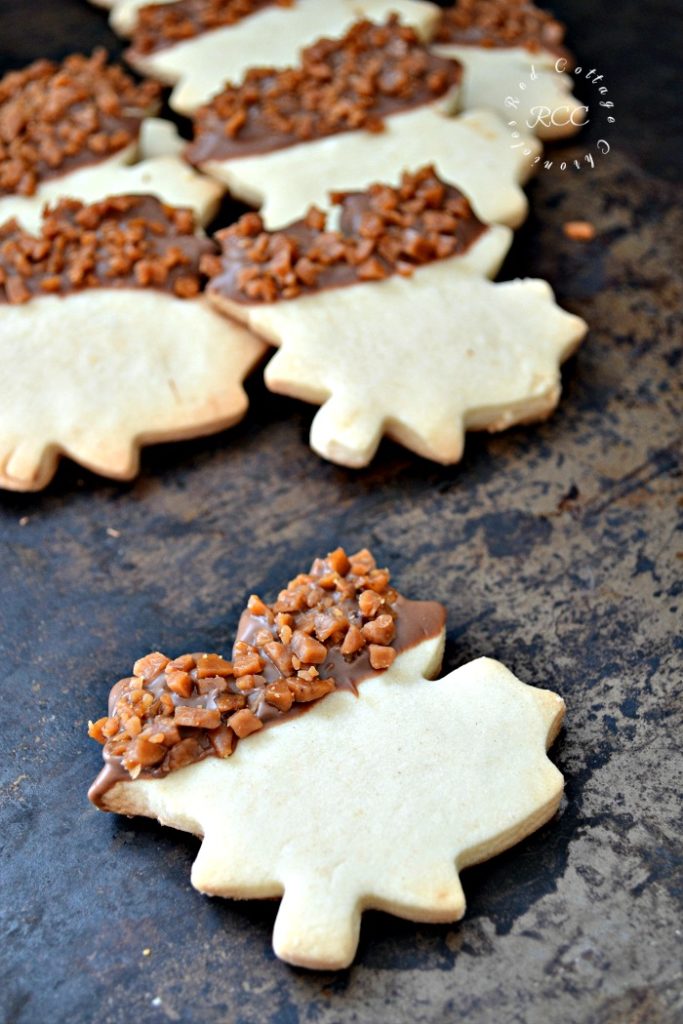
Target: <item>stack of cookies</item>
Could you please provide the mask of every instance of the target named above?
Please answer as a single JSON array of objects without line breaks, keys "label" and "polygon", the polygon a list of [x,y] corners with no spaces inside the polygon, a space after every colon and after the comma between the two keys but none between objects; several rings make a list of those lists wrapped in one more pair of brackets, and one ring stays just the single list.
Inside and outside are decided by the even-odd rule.
[{"label": "stack of cookies", "polygon": [[[528,102],[572,110],[564,129],[538,122],[543,138],[576,130],[578,106],[555,62],[567,64],[562,25],[524,0],[461,0],[446,12],[423,0],[181,0],[157,3],[110,1],[112,26],[131,39],[124,57],[144,79],[137,81],[100,51],[55,63],[41,60],[0,80],[0,362],[7,394],[0,413],[0,486],[24,491],[46,486],[63,454],[102,474],[126,479],[136,472],[141,444],[210,433],[238,421],[247,409],[242,382],[273,345],[279,349],[264,370],[268,388],[320,405],[311,430],[311,447],[326,459],[351,467],[367,466],[384,435],[442,464],[460,459],[466,429],[496,430],[548,416],[559,400],[561,364],[583,339],[587,325],[559,309],[544,281],[492,282],[528,209],[522,187],[540,158],[541,142],[529,133],[517,144],[504,120],[506,95],[524,72],[534,79]],[[156,118],[164,86],[172,86],[170,109],[192,117],[192,141],[181,140],[173,123]],[[214,220],[224,191],[257,209],[227,228]],[[202,231],[213,220],[213,238]]]}]

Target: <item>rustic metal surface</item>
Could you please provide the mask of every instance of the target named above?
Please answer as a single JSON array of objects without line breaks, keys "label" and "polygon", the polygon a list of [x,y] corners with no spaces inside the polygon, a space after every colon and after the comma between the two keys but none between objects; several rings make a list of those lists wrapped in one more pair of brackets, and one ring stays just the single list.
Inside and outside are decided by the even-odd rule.
[{"label": "rustic metal surface", "polygon": [[[385,443],[372,469],[349,473],[318,460],[305,445],[311,410],[250,385],[252,408],[243,425],[214,439],[147,450],[137,482],[115,486],[66,464],[41,496],[0,496],[1,779],[2,882],[0,1004],[6,1024],[50,1021],[209,1024],[424,1024],[444,1021],[609,1024],[670,1024],[681,1019],[681,633],[683,533],[681,442],[681,216],[673,181],[680,151],[671,132],[674,59],[665,49],[674,5],[629,3],[590,18],[591,4],[556,4],[569,19],[574,47],[606,75],[619,110],[613,150],[593,171],[543,171],[531,188],[533,210],[502,276],[537,275],[550,279],[562,304],[591,322],[590,337],[566,370],[563,403],[550,423],[492,438],[471,437],[463,464],[444,471]],[[336,544],[373,546],[409,596],[440,599],[449,608],[447,670],[483,652],[500,658],[525,680],[553,687],[568,700],[568,722],[553,754],[568,783],[559,818],[503,857],[463,874],[469,913],[457,926],[429,927],[368,913],[355,967],[333,975],[293,970],[275,960],[269,945],[275,905],[207,900],[191,890],[188,877],[197,841],[153,824],[101,815],[85,802],[86,787],[99,767],[99,749],[85,738],[86,720],[102,712],[109,687],[143,651],[226,648],[246,594],[271,595],[290,573]],[[101,14],[77,0],[4,1],[0,15],[0,56],[7,68],[36,57],[111,42]],[[564,220],[587,216],[599,229],[593,244],[570,242],[561,233]],[[593,125],[568,153],[579,156],[596,137]]]}]

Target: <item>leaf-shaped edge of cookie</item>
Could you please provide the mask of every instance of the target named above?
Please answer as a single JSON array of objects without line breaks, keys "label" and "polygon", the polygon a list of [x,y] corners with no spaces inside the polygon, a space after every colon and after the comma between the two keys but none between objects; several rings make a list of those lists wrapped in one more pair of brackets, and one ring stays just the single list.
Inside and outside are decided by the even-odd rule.
[{"label": "leaf-shaped edge of cookie", "polygon": [[[325,0],[324,5],[317,0],[297,0],[292,7],[270,7],[249,16],[231,26],[214,30],[144,56],[127,54],[126,58],[137,71],[174,87],[168,103],[177,113],[189,116],[223,87],[228,77],[233,81],[239,80],[248,68],[256,66],[286,67],[295,64],[299,50],[319,38],[342,35],[354,21],[364,18],[377,22],[382,21],[391,13],[397,13],[405,24],[412,26],[426,42],[434,35],[440,16],[440,8],[426,0]],[[124,3],[114,8],[111,19],[114,29],[124,35],[131,33],[134,26],[128,6]]]},{"label": "leaf-shaped edge of cookie", "polygon": [[112,12],[109,19],[110,27],[121,36],[128,36],[133,32],[136,22],[138,9],[143,6],[149,6],[159,4],[173,3],[175,0],[88,0],[93,5]]},{"label": "leaf-shaped edge of cookie", "polygon": [[61,454],[96,472],[117,479],[130,479],[137,473],[140,446],[163,441],[186,439],[223,430],[241,420],[249,404],[241,382],[261,358],[266,346],[251,334],[213,311],[204,297],[184,300],[157,290],[99,288],[62,296],[43,296],[19,306],[0,306],[0,375],[3,381],[3,401],[0,407],[0,487],[20,491],[40,490],[51,480]]},{"label": "leaf-shaped edge of cookie", "polygon": [[445,116],[439,102],[385,118],[385,129],[380,135],[364,131],[346,132],[261,155],[221,161],[205,161],[200,169],[223,183],[234,196],[259,208],[266,227],[275,229],[296,219],[312,204],[326,209],[330,191],[363,189],[375,181],[396,185],[405,171],[414,171],[428,163],[435,165],[440,178],[455,185],[465,193],[479,218],[488,223],[502,223],[514,228],[523,223],[529,206],[522,187],[530,176],[535,160],[542,148],[535,137],[526,137],[522,146],[514,149],[508,128],[491,111],[473,111],[457,116]]},{"label": "leaf-shaped edge of cookie", "polygon": [[170,205],[194,209],[198,223],[205,225],[214,217],[225,189],[223,185],[192,169],[179,155],[184,145],[174,124],[159,118],[148,118],[143,121],[138,141],[104,160],[40,183],[35,194],[30,197],[7,195],[0,196],[0,224],[14,217],[29,231],[39,231],[44,205],[66,197],[92,202],[114,195],[131,194],[151,194]]},{"label": "leaf-shaped edge of cookie", "polygon": [[[274,930],[275,954],[293,964],[319,969],[338,969],[350,965],[357,947],[362,910],[374,908],[416,921],[449,922],[462,918],[466,904],[457,871],[502,852],[544,824],[558,809],[564,779],[545,754],[561,727],[565,704],[557,694],[525,685],[498,662],[483,657],[435,681],[443,651],[443,635],[426,641],[399,656],[388,671],[362,684],[358,698],[347,692],[332,693],[308,714],[288,724],[256,734],[228,760],[208,759],[160,779],[118,783],[107,795],[107,808],[129,815],[141,814],[204,837],[191,874],[194,887],[207,894],[244,899],[283,896]],[[262,790],[245,782],[257,778],[268,778],[267,800]]]},{"label": "leaf-shaped edge of cookie", "polygon": [[[464,72],[459,101],[463,110],[478,109],[492,110],[506,122],[515,121],[516,125],[544,140],[551,140],[572,136],[579,131],[585,119],[585,106],[572,94],[573,82],[567,73],[556,70],[557,55],[548,51],[530,52],[522,47],[506,48],[490,48],[441,43],[436,43],[431,48],[436,55],[458,60],[463,66]],[[552,111],[562,110],[565,123],[545,123],[540,121],[531,128],[526,119],[532,108],[539,105],[547,107]],[[510,145],[515,141],[510,133]]]},{"label": "leaf-shaped edge of cookie", "polygon": [[356,469],[369,464],[384,434],[423,456],[448,465],[461,459],[466,429],[498,430],[549,416],[560,396],[560,364],[578,347],[587,329],[583,320],[558,308],[547,282],[530,280],[493,284],[480,275],[495,272],[510,234],[501,228],[490,228],[465,254],[418,267],[409,279],[396,275],[382,281],[361,283],[268,304],[241,304],[209,291],[211,299],[227,314],[239,319],[258,335],[280,348],[264,371],[268,389],[320,405],[311,429],[311,445],[318,455]]}]

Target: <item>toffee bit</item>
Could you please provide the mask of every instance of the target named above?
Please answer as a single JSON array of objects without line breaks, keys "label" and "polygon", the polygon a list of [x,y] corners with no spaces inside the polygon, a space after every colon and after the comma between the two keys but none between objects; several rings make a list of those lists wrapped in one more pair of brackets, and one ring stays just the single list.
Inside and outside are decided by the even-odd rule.
[{"label": "toffee bit", "polygon": [[189,706],[178,706],[175,710],[174,722],[179,726],[187,726],[208,729],[215,729],[219,727],[221,723],[221,713],[217,708],[211,709]]},{"label": "toffee bit", "polygon": [[566,237],[575,241],[590,241],[594,239],[596,235],[596,228],[591,222],[578,220],[566,222],[563,226],[563,231]]},{"label": "toffee bit", "polygon": [[234,732],[239,739],[244,738],[257,731],[263,729],[263,723],[250,709],[245,709],[235,712],[228,720],[228,725]]},{"label": "toffee bit", "polygon": [[217,728],[208,731],[208,735],[214,752],[216,756],[223,758],[229,757],[233,753],[236,743],[236,733],[232,728],[222,722]]},{"label": "toffee bit", "polygon": [[395,659],[397,652],[391,647],[374,644],[370,644],[368,648],[370,663],[375,670],[385,670],[389,668]]},{"label": "toffee bit", "polygon": [[188,698],[191,696],[194,684],[192,678],[188,672],[178,670],[168,671],[166,677],[169,690],[181,697]]},{"label": "toffee bit", "polygon": [[291,689],[285,680],[281,679],[266,687],[264,694],[265,701],[284,713],[290,709],[294,701],[294,695]]},{"label": "toffee bit", "polygon": [[168,664],[170,659],[158,651],[137,660],[133,668],[133,672],[134,676],[141,678],[147,682],[156,677]]},{"label": "toffee bit", "polygon": [[465,252],[487,228],[477,218],[464,195],[456,188],[440,180],[434,166],[426,166],[413,173],[405,172],[398,188],[376,183],[361,192],[332,194],[333,202],[341,207],[339,231],[328,230],[326,216],[312,206],[305,218],[273,232],[266,231],[260,217],[252,212],[215,236],[222,248],[222,257],[211,256],[203,258],[199,268],[210,277],[208,292],[220,306],[222,296],[237,302],[268,302],[291,298],[322,288],[381,280],[394,273],[405,274],[422,265]]},{"label": "toffee bit", "polygon": [[333,680],[326,680],[308,681],[296,678],[287,681],[287,684],[296,702],[309,702],[317,700],[331,692],[335,689],[335,684]]},{"label": "toffee bit", "polygon": [[197,678],[202,679],[215,676],[226,677],[233,675],[233,667],[231,662],[227,661],[221,656],[213,654],[204,654],[200,658],[197,664]]}]

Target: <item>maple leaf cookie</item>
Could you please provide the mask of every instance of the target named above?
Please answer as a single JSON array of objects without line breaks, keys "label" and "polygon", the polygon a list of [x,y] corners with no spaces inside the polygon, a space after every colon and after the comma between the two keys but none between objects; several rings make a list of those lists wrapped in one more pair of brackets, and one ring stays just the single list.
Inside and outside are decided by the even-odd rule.
[{"label": "maple leaf cookie", "polygon": [[91,799],[101,809],[156,818],[163,824],[201,836],[202,845],[192,870],[192,885],[210,895],[236,898],[282,897],[273,936],[274,952],[285,961],[310,968],[333,969],[348,967],[356,953],[362,910],[374,908],[416,921],[449,922],[462,918],[466,904],[457,872],[515,844],[550,819],[559,805],[564,779],[545,754],[561,727],[565,705],[557,694],[523,684],[500,663],[482,657],[438,680],[444,645],[444,608],[433,602],[411,602],[400,596],[367,550],[349,557],[340,548],[294,579],[271,606],[252,596],[240,622],[231,661],[215,654],[191,654],[172,659],[156,652],[135,663],[133,676],[113,686],[108,716],[90,724],[90,735],[104,744],[105,767],[89,791]]},{"label": "maple leaf cookie", "polygon": [[124,56],[137,71],[174,87],[169,102],[176,112],[188,115],[221,90],[227,81],[236,81],[252,66],[285,67],[296,61],[302,48],[323,35],[341,36],[358,17],[379,21],[394,12],[408,25],[412,25],[425,41],[431,37],[439,21],[439,7],[421,0],[265,0],[176,0],[172,3],[155,4],[142,7],[137,3],[118,3],[112,14],[112,25],[123,34],[132,34],[132,43]]},{"label": "maple leaf cookie", "polygon": [[[93,5],[111,12],[110,25],[119,35],[129,36],[133,33],[137,20],[138,12],[141,7],[147,7],[159,4],[170,6],[179,0],[88,0]],[[248,3],[252,0],[208,0],[214,4],[221,3]],[[206,6],[206,0],[204,0],[204,6]]]},{"label": "maple leaf cookie", "polygon": [[[98,49],[91,58],[72,54],[59,65],[42,59],[22,70],[8,73],[0,81],[0,222],[16,217],[28,230],[39,230],[43,205],[67,197],[89,202],[115,194],[150,193],[173,205],[193,207],[201,223],[206,223],[215,213],[224,188],[193,171],[180,157],[177,136],[173,139],[174,126],[156,130],[146,123],[159,104],[160,88],[155,82],[137,83],[117,65],[107,65],[107,52]],[[165,140],[153,150],[146,149],[146,139]]]},{"label": "maple leaf cookie", "polygon": [[224,183],[233,195],[258,208],[268,228],[279,227],[302,215],[310,203],[325,205],[330,190],[363,188],[377,180],[398,182],[401,173],[434,162],[443,178],[464,189],[482,220],[517,226],[526,216],[527,202],[522,187],[541,148],[534,138],[521,148],[512,147],[508,128],[494,115],[484,110],[454,117],[461,74],[460,64],[437,57],[424,46],[414,31],[391,18],[384,26],[358,21],[341,39],[321,39],[303,52],[299,66],[277,72],[265,67],[250,70],[241,84],[228,87],[198,113],[194,123],[195,136],[186,156],[197,167]]},{"label": "maple leaf cookie", "polygon": [[498,430],[549,416],[560,398],[560,364],[577,348],[587,329],[584,321],[559,309],[546,282],[526,279],[493,285],[485,276],[496,272],[509,244],[510,231],[480,223],[462,193],[438,179],[433,168],[425,168],[413,175],[405,174],[399,189],[378,184],[361,193],[337,194],[339,230],[330,230],[325,213],[313,208],[305,218],[275,232],[266,232],[258,215],[251,213],[217,235],[224,254],[206,257],[201,264],[209,276],[208,296],[216,306],[280,349],[264,371],[269,389],[321,405],[311,428],[311,445],[318,454],[342,465],[361,468],[370,462],[384,434],[419,454],[447,465],[461,459],[466,429]]},{"label": "maple leaf cookie", "polygon": [[87,206],[75,200],[64,200],[45,213],[40,235],[27,234],[14,220],[0,226],[0,373],[4,387],[0,408],[0,486],[21,491],[42,489],[50,480],[62,453],[100,474],[129,479],[137,471],[139,446],[151,442],[188,438],[220,430],[240,420],[248,405],[241,382],[265,351],[265,344],[212,310],[201,291],[200,256],[213,250],[213,243],[196,233],[192,211],[165,206],[152,196],[118,196]]},{"label": "maple leaf cookie", "polygon": [[507,123],[514,120],[525,132],[533,132],[541,139],[550,140],[575,134],[584,122],[586,109],[572,94],[572,79],[563,69],[571,65],[571,58],[562,46],[565,30],[562,24],[528,0],[457,0],[456,5],[445,10],[433,42],[434,53],[460,60],[465,70],[460,99],[464,109],[486,108],[499,113]]}]

